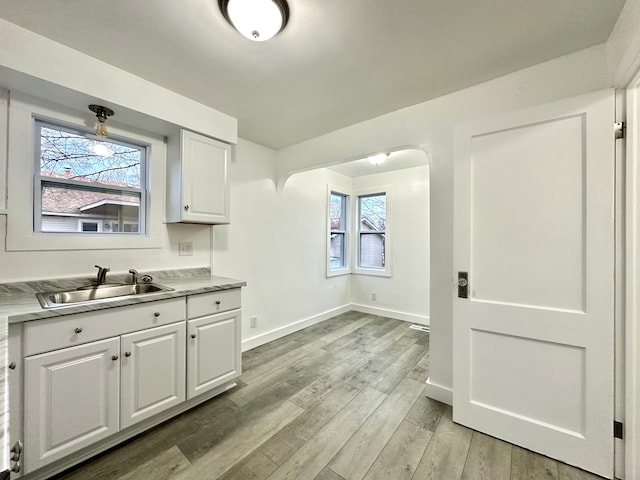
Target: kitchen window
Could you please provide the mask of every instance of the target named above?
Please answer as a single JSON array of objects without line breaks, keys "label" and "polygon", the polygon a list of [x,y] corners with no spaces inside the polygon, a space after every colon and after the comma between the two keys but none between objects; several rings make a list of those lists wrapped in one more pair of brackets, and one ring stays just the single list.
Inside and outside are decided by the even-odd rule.
[{"label": "kitchen window", "polygon": [[147,150],[145,146],[118,137],[102,139],[91,132],[40,120],[35,120],[36,139],[35,152],[36,157],[34,199],[34,231],[41,233],[78,233],[84,235],[139,235],[145,233],[145,223],[146,183],[145,178]]},{"label": "kitchen window", "polygon": [[349,273],[348,242],[348,218],[347,214],[348,210],[348,195],[337,191],[329,190],[328,215],[328,244],[327,253],[328,259],[327,276]]}]

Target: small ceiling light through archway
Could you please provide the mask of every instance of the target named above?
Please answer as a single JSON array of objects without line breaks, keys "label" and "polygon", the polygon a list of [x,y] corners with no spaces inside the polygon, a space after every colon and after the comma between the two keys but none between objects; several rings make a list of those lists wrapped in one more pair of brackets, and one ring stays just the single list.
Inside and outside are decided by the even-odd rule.
[{"label": "small ceiling light through archway", "polygon": [[367,157],[368,161],[373,165],[379,165],[383,163],[389,156],[389,153],[381,153]]}]

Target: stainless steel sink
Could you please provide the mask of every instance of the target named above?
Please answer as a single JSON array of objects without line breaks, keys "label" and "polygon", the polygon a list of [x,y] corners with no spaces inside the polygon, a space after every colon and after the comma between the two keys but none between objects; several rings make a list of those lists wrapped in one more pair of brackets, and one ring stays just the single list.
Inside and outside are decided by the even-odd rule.
[{"label": "stainless steel sink", "polygon": [[43,308],[51,308],[75,304],[94,303],[107,301],[123,297],[135,296],[173,290],[173,289],[162,285],[151,283],[143,283],[141,284],[124,284],[104,285],[88,287],[83,287],[73,290],[38,293],[36,295]]}]

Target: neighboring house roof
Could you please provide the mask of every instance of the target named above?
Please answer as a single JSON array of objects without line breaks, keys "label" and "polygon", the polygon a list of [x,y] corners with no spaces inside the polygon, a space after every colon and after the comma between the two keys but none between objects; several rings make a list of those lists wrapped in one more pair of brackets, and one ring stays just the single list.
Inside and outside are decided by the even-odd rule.
[{"label": "neighboring house roof", "polygon": [[[42,212],[69,214],[75,214],[88,213],[93,209],[92,213],[111,215],[113,211],[117,211],[118,206],[128,207],[135,210],[139,204],[138,198],[130,195],[125,195],[101,192],[97,191],[79,190],[56,187],[45,186],[42,190]],[[129,185],[112,182],[100,182],[104,184],[117,187],[128,187]],[[70,178],[69,176],[57,175],[47,175],[59,178]],[[73,178],[77,180],[78,176]]]}]

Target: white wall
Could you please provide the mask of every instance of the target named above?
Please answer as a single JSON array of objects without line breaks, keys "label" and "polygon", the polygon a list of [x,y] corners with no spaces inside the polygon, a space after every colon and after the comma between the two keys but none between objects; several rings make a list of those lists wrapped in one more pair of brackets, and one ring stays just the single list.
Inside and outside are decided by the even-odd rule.
[{"label": "white wall", "polygon": [[[359,190],[387,186],[391,187],[390,206],[391,227],[390,244],[391,277],[361,275],[355,274],[351,275],[351,301],[359,307],[381,309],[378,313],[424,324],[429,324],[429,172],[427,166],[423,166],[358,177],[353,178],[353,193]],[[372,292],[376,293],[377,301],[372,301]]]},{"label": "white wall", "polygon": [[[240,138],[230,167],[231,190],[231,225],[214,227],[214,273],[237,278],[248,281],[243,291],[243,348],[248,348],[268,341],[340,312],[350,303],[349,275],[327,278],[325,274],[326,190],[328,183],[347,186],[351,178],[323,169],[294,176],[283,192],[277,192],[275,182],[276,166],[275,151]],[[251,329],[249,323],[251,316],[258,316],[258,327]]]},{"label": "white wall", "polygon": [[420,145],[430,154],[431,256],[431,283],[430,317],[431,333],[430,356],[430,393],[445,401],[451,401],[452,389],[452,296],[454,292],[453,245],[453,133],[455,124],[507,111],[523,108],[608,87],[606,46],[600,45],[519,71],[491,81],[369,120],[286,148],[278,152],[278,172],[280,180],[290,173],[358,157],[370,152],[385,151],[400,145]]}]

